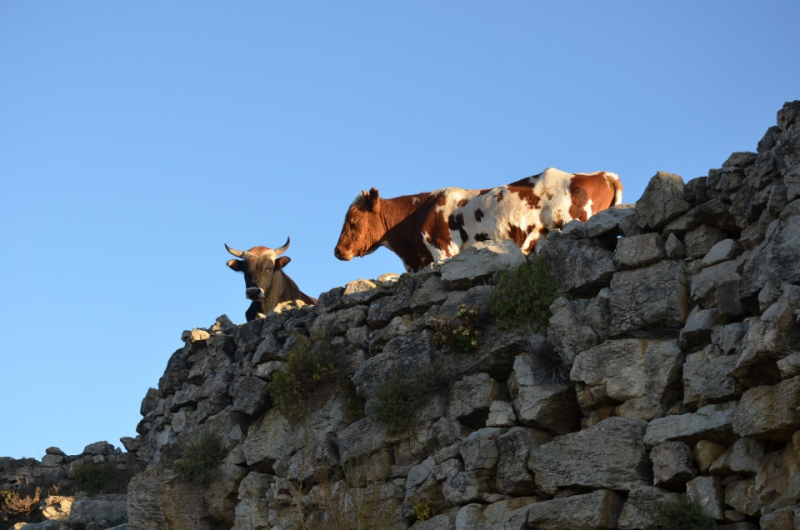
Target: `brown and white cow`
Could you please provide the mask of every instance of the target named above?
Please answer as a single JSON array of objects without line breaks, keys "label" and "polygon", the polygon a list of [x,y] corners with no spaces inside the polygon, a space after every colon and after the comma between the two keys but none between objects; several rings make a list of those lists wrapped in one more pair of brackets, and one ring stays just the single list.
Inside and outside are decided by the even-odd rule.
[{"label": "brown and white cow", "polygon": [[552,229],[560,228],[573,219],[584,221],[599,212],[622,201],[622,186],[617,175],[609,172],[569,173],[549,167],[541,173],[509,184],[489,189],[477,190],[450,188],[387,199],[381,198],[377,189],[372,188],[369,193],[363,191],[350,206],[334,254],[338,259],[347,261],[373,252],[382,245],[396,253],[410,272],[418,271],[432,263],[439,262],[456,254],[479,241],[505,239],[514,240],[526,255],[533,251],[538,239]]},{"label": "brown and white cow", "polygon": [[288,237],[285,245],[276,249],[261,246],[257,246],[245,251],[236,250],[224,245],[228,252],[239,259],[230,259],[226,265],[235,271],[244,273],[246,288],[246,297],[253,301],[246,313],[246,318],[248,322],[259,318],[259,314],[265,315],[281,302],[297,300],[301,300],[308,304],[315,304],[316,300],[301,292],[297,285],[283,270],[292,258],[281,256],[289,247],[290,240]]}]

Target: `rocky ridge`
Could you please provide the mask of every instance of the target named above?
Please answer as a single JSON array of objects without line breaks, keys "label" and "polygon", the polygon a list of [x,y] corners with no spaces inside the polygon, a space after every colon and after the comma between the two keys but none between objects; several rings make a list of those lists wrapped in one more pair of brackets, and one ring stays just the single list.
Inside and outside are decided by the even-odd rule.
[{"label": "rocky ridge", "polygon": [[[486,310],[499,271],[526,262],[516,245],[488,241],[437,267],[417,273],[354,282],[323,294],[315,307],[284,305],[265,319],[236,326],[222,316],[212,327],[183,332],[184,347],[173,354],[157,387],[144,396],[137,438],[125,444],[146,470],[132,479],[128,492],[129,529],[276,529],[304,528],[491,529],[642,529],[651,524],[657,505],[684,494],[728,530],[800,528],[800,122],[800,101],[786,104],[754,153],[735,153],[718,169],[686,183],[676,175],[657,173],[636,205],[621,205],[551,233],[537,245],[537,254],[559,273],[566,296],[555,300],[546,333],[500,330],[490,321],[483,330],[477,349],[462,354],[434,345],[431,319],[454,318],[462,305]],[[266,388],[275,373],[284,371],[291,353],[311,342],[322,342],[342,360],[341,367],[365,405],[363,418],[350,412],[347,394],[334,388],[318,394],[299,421],[289,419],[273,406]],[[413,426],[397,435],[374,418],[381,392],[399,366],[413,373],[436,367],[450,384],[446,392],[432,393],[416,411]],[[171,466],[186,446],[209,432],[222,438],[229,450],[207,487],[183,479]],[[549,377],[546,362],[554,354],[570,368],[567,380]]]}]

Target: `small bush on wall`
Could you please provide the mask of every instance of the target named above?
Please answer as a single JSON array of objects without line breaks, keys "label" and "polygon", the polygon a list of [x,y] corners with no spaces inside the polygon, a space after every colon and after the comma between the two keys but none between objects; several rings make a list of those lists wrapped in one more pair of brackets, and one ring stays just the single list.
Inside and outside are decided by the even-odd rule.
[{"label": "small bush on wall", "polygon": [[560,296],[559,281],[548,268],[543,259],[537,257],[531,264],[523,264],[513,270],[503,271],[490,299],[490,312],[499,327],[503,329],[511,329],[523,326],[537,333],[546,329],[550,316],[549,306]]},{"label": "small bush on wall", "polygon": [[173,468],[178,474],[189,480],[205,486],[210,483],[217,469],[229,451],[222,439],[218,434],[211,432],[206,432],[195,441],[186,445],[182,449],[182,457],[174,461]]}]

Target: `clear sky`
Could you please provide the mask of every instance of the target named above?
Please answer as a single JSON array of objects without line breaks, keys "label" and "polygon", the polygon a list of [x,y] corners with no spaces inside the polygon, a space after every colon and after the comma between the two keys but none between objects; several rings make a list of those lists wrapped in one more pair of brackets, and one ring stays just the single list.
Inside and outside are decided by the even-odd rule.
[{"label": "clear sky", "polygon": [[609,170],[621,175],[627,203],[637,201],[650,177],[661,169],[692,179],[720,166],[733,151],[753,150],[784,102],[800,98],[800,70],[798,66],[800,3],[795,0],[630,2],[438,1],[69,1],[0,0],[0,310],[1,456],[40,458],[50,445],[78,455],[88,443],[135,435],[141,399],[157,382],[184,329],[210,326],[220,314],[242,323],[247,306],[243,277],[227,269],[224,243],[243,250],[256,245],[278,247],[291,235],[289,275],[312,297],[353,280],[404,270],[400,261],[386,249],[352,262],[339,262],[332,254],[346,209],[360,190],[376,186],[385,198],[452,186],[479,188],[505,184],[552,166],[569,171]]}]

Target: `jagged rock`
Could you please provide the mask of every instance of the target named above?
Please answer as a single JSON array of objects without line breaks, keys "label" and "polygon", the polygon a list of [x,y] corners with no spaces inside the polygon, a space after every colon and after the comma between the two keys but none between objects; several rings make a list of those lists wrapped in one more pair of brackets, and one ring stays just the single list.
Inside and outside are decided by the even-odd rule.
[{"label": "jagged rock", "polygon": [[800,521],[800,508],[796,507],[785,507],[763,516],[759,519],[759,526],[760,530],[797,530],[797,521]]},{"label": "jagged rock", "polygon": [[578,432],[557,437],[553,441],[531,450],[528,466],[534,473],[537,486],[550,495],[565,487],[600,488],[628,491],[635,486],[649,484],[651,480],[649,462],[643,441],[644,432],[647,425],[645,421],[613,417],[603,421],[592,427]]},{"label": "jagged rock", "polygon": [[420,283],[418,281],[410,301],[410,309],[415,312],[419,312],[424,311],[435,305],[440,304],[446,300],[449,292],[439,274],[431,274]]},{"label": "jagged rock", "polygon": [[721,354],[715,347],[708,347],[701,351],[687,355],[683,370],[684,404],[700,407],[710,403],[721,403],[740,396],[743,389],[736,379],[731,375],[735,364],[735,357]]},{"label": "jagged rock", "polygon": [[782,378],[787,379],[800,374],[800,352],[789,355],[782,360],[777,361],[776,365],[780,372]]},{"label": "jagged rock", "polygon": [[486,421],[486,427],[512,427],[518,423],[513,409],[513,405],[510,402],[497,400],[491,403],[490,408],[489,415]]},{"label": "jagged rock", "polygon": [[595,238],[603,236],[610,233],[616,235],[619,231],[619,225],[626,219],[635,218],[635,204],[619,204],[600,212],[592,216],[583,224],[586,230],[587,236],[591,238]]},{"label": "jagged rock", "polygon": [[526,262],[525,257],[519,247],[511,240],[479,242],[441,264],[441,278],[445,286],[451,289],[464,289],[487,279],[496,272],[516,267]]},{"label": "jagged rock", "polygon": [[578,404],[573,386],[568,384],[548,384],[541,373],[537,372],[537,365],[532,356],[523,354],[516,357],[513,371],[508,383],[515,412],[520,423],[556,434],[565,434],[578,428],[580,415]]},{"label": "jagged rock", "polygon": [[729,355],[735,352],[741,343],[748,329],[748,325],[743,322],[736,322],[723,326],[717,326],[712,331],[711,341],[713,345],[717,347],[722,354]]},{"label": "jagged rock", "polygon": [[495,440],[499,436],[503,433],[503,429],[497,428],[483,428],[471,434],[463,440],[459,450],[464,463],[464,471],[481,470],[490,470],[496,466],[499,458],[499,454]]},{"label": "jagged rock", "polygon": [[680,176],[659,171],[649,182],[642,196],[636,204],[636,213],[638,225],[642,228],[649,229],[656,229],[661,228],[669,222],[689,210],[691,206],[683,197],[684,182]]},{"label": "jagged rock", "polygon": [[800,310],[800,287],[793,285],[785,285],[781,297],[765,311],[758,320],[754,321],[749,327],[737,350],[736,363],[733,374],[750,383],[759,384],[772,384],[780,380],[780,371],[775,363],[796,351],[800,342],[800,327],[797,322],[796,311]]},{"label": "jagged rock", "polygon": [[650,455],[653,465],[654,485],[669,489],[682,488],[685,483],[695,477],[697,473],[692,464],[692,456],[690,448],[682,442],[666,442],[652,448]]},{"label": "jagged rock", "polygon": [[[594,328],[583,320],[589,311],[590,302],[586,300],[569,301],[562,297],[558,297],[550,307],[551,316],[548,326],[548,338],[552,344],[554,349],[567,364],[572,364],[579,353],[596,345],[600,342],[600,338]],[[598,307],[594,303],[593,308]]]},{"label": "jagged rock", "polygon": [[255,415],[265,409],[268,400],[267,383],[260,378],[251,376],[238,379],[233,390],[233,405],[234,409],[250,415]]},{"label": "jagged rock", "polygon": [[708,254],[712,247],[727,237],[727,233],[719,228],[706,225],[700,225],[700,226],[688,232],[685,236],[683,242],[685,246],[685,252],[687,257],[695,259],[702,258]]},{"label": "jagged rock", "polygon": [[455,474],[451,477],[443,482],[443,491],[445,502],[449,505],[464,505],[476,502],[485,502],[485,498],[491,492],[490,483],[490,474],[489,470],[478,469],[470,471],[461,471]]},{"label": "jagged rock", "polygon": [[713,462],[726,451],[727,447],[719,443],[707,440],[700,440],[694,447],[694,457],[701,474],[705,474]]},{"label": "jagged rock", "polygon": [[105,441],[100,441],[88,445],[83,449],[83,454],[92,455],[107,455],[111,454],[115,452],[115,447],[111,444]]},{"label": "jagged rock", "polygon": [[732,418],[736,410],[736,403],[729,403],[704,406],[695,413],[668,416],[652,420],[648,426],[644,438],[646,445],[651,447],[666,441],[681,441],[687,443],[693,443],[702,439],[725,442],[731,438],[733,433]]},{"label": "jagged rock", "polygon": [[623,507],[623,499],[617,493],[607,490],[600,490],[591,493],[546,501],[531,505],[528,512],[528,524],[535,528],[542,530],[560,530],[568,528],[572,529],[601,530],[617,528],[618,520]]},{"label": "jagged rock", "polygon": [[238,502],[235,509],[235,518],[233,530],[256,530],[269,527],[269,506],[266,496],[275,477],[271,475],[250,471],[239,484]]},{"label": "jagged rock", "polygon": [[618,240],[616,251],[614,258],[618,270],[626,270],[638,268],[654,264],[665,258],[664,240],[659,233],[650,233],[641,235],[629,237],[624,237]]},{"label": "jagged rock", "polygon": [[664,245],[664,249],[666,257],[671,260],[679,260],[685,258],[685,247],[682,241],[673,233],[670,233]]},{"label": "jagged rock", "polygon": [[735,218],[731,213],[730,205],[717,198],[715,198],[698,205],[687,212],[685,216],[688,229],[696,228],[702,225],[707,225],[714,228],[726,231],[739,232]]},{"label": "jagged rock", "polygon": [[542,500],[540,498],[532,497],[521,497],[493,503],[487,506],[480,504],[469,504],[460,509],[455,519],[455,530],[493,530],[499,528],[506,530],[524,530],[528,528],[527,519],[530,506]]},{"label": "jagged rock", "polygon": [[703,265],[708,266],[713,265],[736,258],[742,251],[741,245],[736,240],[730,239],[725,239],[714,244],[702,260]]},{"label": "jagged rock", "polygon": [[686,486],[686,494],[690,502],[700,507],[701,511],[706,515],[717,520],[721,520],[724,518],[723,495],[723,491],[718,477],[710,477],[702,476],[689,481]]},{"label": "jagged rock", "polygon": [[612,252],[601,247],[591,241],[585,240],[556,240],[552,241],[548,237],[547,242],[535,255],[543,258],[550,271],[556,272],[559,277],[560,287],[566,294],[577,297],[593,296],[601,289],[607,286],[616,269],[614,263]]},{"label": "jagged rock", "polygon": [[535,482],[534,477],[527,467],[527,462],[531,450],[551,441],[552,437],[543,431],[522,427],[514,427],[507,432],[497,437],[495,441],[499,456],[496,473],[497,481],[497,490],[503,494],[519,496],[535,493]]},{"label": "jagged rock", "polygon": [[639,486],[631,490],[620,515],[617,526],[621,530],[636,530],[649,527],[655,524],[661,507],[670,504],[678,502],[680,498],[680,493],[672,493],[653,486]]},{"label": "jagged rock", "polygon": [[625,403],[619,409],[619,415],[648,420],[663,414],[679,396],[681,367],[684,361],[677,340],[622,339],[607,341],[577,356],[570,375],[571,380],[577,382],[578,398],[583,408],[592,409],[607,403]]},{"label": "jagged rock", "polygon": [[779,218],[770,223],[764,241],[748,254],[742,273],[740,282],[741,286],[740,296],[742,304],[752,311],[758,312],[757,297],[762,288],[769,282],[778,285],[783,283],[800,284],[800,269],[796,266],[800,259],[800,205],[800,201],[795,200],[786,207]]},{"label": "jagged rock", "polygon": [[216,526],[208,517],[203,498],[202,488],[198,484],[179,480],[171,470],[153,468],[134,476],[128,488],[128,515],[130,528],[144,530],[161,530],[168,528],[179,530],[216,530]]},{"label": "jagged rock", "polygon": [[374,398],[377,389],[387,381],[398,370],[405,370],[412,372],[431,366],[430,357],[433,351],[433,344],[428,334],[410,334],[391,339],[385,346],[382,352],[368,359],[356,371],[353,377],[353,381],[360,396],[368,400]]},{"label": "jagged rock", "polygon": [[386,325],[395,317],[410,312],[410,302],[416,286],[416,278],[412,275],[403,275],[393,283],[392,296],[389,296],[377,299],[370,304],[367,319],[367,324],[372,329]]},{"label": "jagged rock", "polygon": [[678,329],[682,328],[689,313],[688,298],[688,280],[684,262],[664,261],[649,267],[616,273],[611,281],[611,293],[609,301],[610,320],[609,331],[610,336],[616,338],[638,331],[647,331],[651,329]]},{"label": "jagged rock", "polygon": [[724,453],[713,462],[709,468],[709,472],[713,475],[728,475],[738,473],[749,475],[756,475],[759,465],[765,454],[765,445],[763,441],[756,440],[748,438],[740,438]]},{"label": "jagged rock", "polygon": [[725,504],[734,508],[738,511],[749,516],[754,516],[758,514],[760,510],[758,503],[758,496],[755,485],[755,478],[753,477],[744,480],[740,480],[727,484],[725,488],[724,499]]},{"label": "jagged rock", "polygon": [[485,425],[488,417],[492,403],[505,397],[504,392],[498,383],[486,373],[481,373],[467,376],[452,385],[448,395],[447,416],[456,419],[466,425],[478,428]]},{"label": "jagged rock", "polygon": [[740,301],[739,294],[741,282],[739,273],[743,263],[743,256],[736,260],[728,261],[704,268],[701,272],[692,277],[690,295],[692,300],[699,304],[704,308],[716,308],[722,316],[736,318],[746,313]]},{"label": "jagged rock", "polygon": [[768,439],[780,441],[785,440],[795,431],[800,429],[800,375],[773,386],[762,386],[751,389],[744,393],[741,399],[740,404],[732,418],[733,428],[738,436],[743,437],[747,436],[759,439]]},{"label": "jagged rock", "polygon": [[685,325],[680,334],[680,340],[682,348],[689,351],[694,351],[707,345],[711,340],[711,336],[714,328],[719,325],[724,323],[724,318],[715,308],[702,310],[697,305],[690,313]]}]

